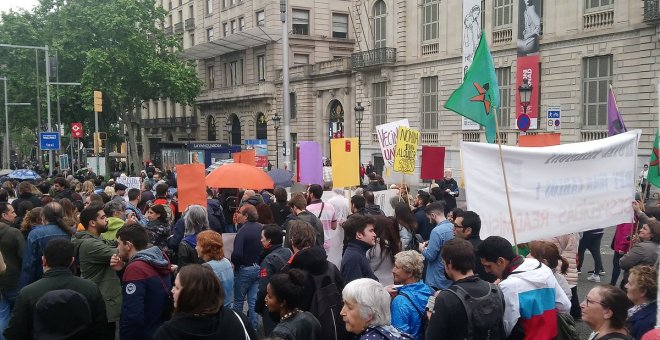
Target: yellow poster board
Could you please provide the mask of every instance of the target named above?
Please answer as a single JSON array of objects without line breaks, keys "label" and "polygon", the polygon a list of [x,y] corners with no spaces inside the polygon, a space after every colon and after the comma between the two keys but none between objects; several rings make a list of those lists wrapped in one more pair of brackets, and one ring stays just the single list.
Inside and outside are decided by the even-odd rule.
[{"label": "yellow poster board", "polygon": [[398,136],[395,150],[394,165],[393,170],[400,173],[407,174],[413,174],[415,169],[415,165],[417,153],[417,149],[420,141],[420,132],[411,128],[399,126],[398,131]]},{"label": "yellow poster board", "polygon": [[358,138],[337,138],[335,139],[331,139],[331,150],[333,185],[334,188],[338,188],[356,186],[360,185],[359,170],[359,147]]}]

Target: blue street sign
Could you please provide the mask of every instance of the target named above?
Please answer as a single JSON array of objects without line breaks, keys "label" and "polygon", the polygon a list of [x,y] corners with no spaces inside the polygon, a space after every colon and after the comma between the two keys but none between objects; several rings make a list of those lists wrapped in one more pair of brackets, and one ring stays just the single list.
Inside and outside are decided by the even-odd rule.
[{"label": "blue street sign", "polygon": [[40,150],[60,150],[60,134],[57,132],[40,132]]}]

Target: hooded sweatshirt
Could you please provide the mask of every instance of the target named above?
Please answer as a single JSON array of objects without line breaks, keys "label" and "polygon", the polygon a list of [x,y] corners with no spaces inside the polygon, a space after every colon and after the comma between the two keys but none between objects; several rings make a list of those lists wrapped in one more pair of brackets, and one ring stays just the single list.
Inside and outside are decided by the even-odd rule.
[{"label": "hooded sweatshirt", "polygon": [[107,223],[108,231],[105,232],[101,234],[101,237],[106,240],[116,240],[116,236],[117,232],[120,228],[124,226],[125,221],[121,219],[116,217],[109,217],[107,218],[108,224]]},{"label": "hooded sweatshirt", "polygon": [[123,299],[121,313],[120,339],[151,339],[158,328],[163,324],[165,315],[170,303],[169,293],[171,289],[171,267],[169,261],[158,247],[153,247],[138,251],[136,255],[132,257],[124,270],[122,278],[122,291]]},{"label": "hooded sweatshirt", "polygon": [[510,335],[518,320],[525,334],[525,339],[546,340],[553,339],[557,334],[557,313],[569,313],[572,304],[558,283],[550,269],[535,259],[525,259],[522,263],[514,269],[500,284],[505,301],[504,324],[506,335]]}]

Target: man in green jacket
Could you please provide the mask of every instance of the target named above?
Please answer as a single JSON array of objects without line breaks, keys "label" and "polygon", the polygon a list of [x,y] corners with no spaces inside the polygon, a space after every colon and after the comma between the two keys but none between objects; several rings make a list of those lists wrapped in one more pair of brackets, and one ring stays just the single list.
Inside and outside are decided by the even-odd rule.
[{"label": "man in green jacket", "polygon": [[18,295],[9,325],[3,334],[7,340],[41,338],[60,339],[67,338],[104,340],[113,338],[114,333],[108,329],[103,298],[97,286],[87,280],[74,276],[68,267],[73,263],[73,246],[68,239],[56,238],[48,242],[43,252],[42,261],[44,273],[41,279],[23,288]]},{"label": "man in green jacket", "polygon": [[80,222],[86,230],[77,232],[74,236],[73,242],[75,251],[75,255],[79,263],[82,278],[87,279],[95,283],[99,288],[104,299],[108,322],[110,327],[114,330],[120,317],[122,299],[121,282],[115,271],[109,265],[112,255],[117,253],[116,245],[116,241],[109,241],[101,238],[100,234],[108,230],[108,219],[105,213],[102,205],[90,205],[81,212],[80,217]]}]

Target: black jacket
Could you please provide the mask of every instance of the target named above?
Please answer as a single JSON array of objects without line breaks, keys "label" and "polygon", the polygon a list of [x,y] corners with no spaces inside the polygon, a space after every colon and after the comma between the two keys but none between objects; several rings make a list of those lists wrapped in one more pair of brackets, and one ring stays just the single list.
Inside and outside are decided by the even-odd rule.
[{"label": "black jacket", "polygon": [[355,279],[364,278],[370,278],[378,281],[378,280],[370,266],[368,258],[366,256],[366,252],[372,247],[363,241],[353,239],[348,241],[346,249],[342,258],[341,267],[341,273],[344,283],[347,284]]},{"label": "black jacket", "polygon": [[[330,265],[334,274],[333,280],[339,289],[340,294],[344,287],[344,282],[341,276],[339,269],[333,264],[327,260],[327,256],[325,250],[321,247],[312,247],[301,250],[295,254],[283,271],[293,268],[304,270],[311,276],[324,275],[327,271],[328,273]],[[314,281],[311,277],[307,280],[303,301],[300,307],[301,310],[309,311],[312,298],[317,288],[314,283]]]},{"label": "black jacket", "polygon": [[268,282],[271,276],[282,271],[286,265],[292,254],[291,250],[284,248],[280,243],[272,246],[268,249],[264,249],[264,252],[260,255],[260,259],[259,263],[260,267],[258,293],[255,308],[256,311],[261,314],[266,310],[264,300],[266,296],[266,290]]},{"label": "black jacket", "polygon": [[153,338],[155,340],[184,340],[191,339],[200,340],[205,339],[242,340],[246,340],[245,331],[247,331],[251,340],[257,340],[257,335],[248,319],[241,313],[235,313],[230,309],[222,308],[217,314],[208,316],[195,316],[187,314],[176,315],[170,320],[164,323],[156,332]]},{"label": "black jacket", "polygon": [[288,216],[291,214],[291,210],[289,206],[288,206],[286,202],[282,203],[275,202],[271,202],[269,205],[275,221],[279,226],[283,226],[286,221]]},{"label": "black jacket", "polygon": [[497,277],[493,275],[486,272],[479,258],[476,254],[478,247],[482,241],[479,236],[472,236],[467,239],[473,247],[475,254],[475,273],[482,279],[491,283],[495,282],[497,279]]},{"label": "black jacket", "polygon": [[25,201],[28,201],[32,203],[33,207],[41,207],[42,205],[41,200],[37,197],[31,193],[25,193],[18,195],[18,197],[11,203],[15,211],[18,211],[19,204]]},{"label": "black jacket", "polygon": [[[91,327],[95,339],[114,339],[114,332],[109,332],[104,301],[99,289],[93,282],[74,276],[68,268],[52,268],[43,274],[41,279],[23,288],[17,298],[8,327],[4,333],[5,339],[33,339],[33,317],[37,301],[45,294],[51,291],[65,289],[73,290],[85,297],[89,306],[92,319]],[[51,315],[51,323],[57,325],[70,325],[75,326],[79,310],[73,310],[69,313],[56,313]],[[54,340],[60,334],[51,334]]]},{"label": "black jacket", "polygon": [[427,241],[430,239],[430,235],[432,230],[435,226],[435,224],[432,224],[426,214],[424,207],[418,207],[412,211],[414,215],[417,222],[417,233],[421,235],[424,240]]},{"label": "black jacket", "polygon": [[322,334],[321,326],[318,320],[309,312],[300,312],[288,319],[282,321],[276,326],[271,335],[271,337],[292,340],[320,340]]},{"label": "black jacket", "polygon": [[22,258],[24,250],[25,240],[22,233],[17,229],[10,226],[6,220],[0,220],[0,250],[2,253],[6,266],[6,270],[0,277],[0,289],[12,289],[17,287],[18,281],[22,266]]}]

